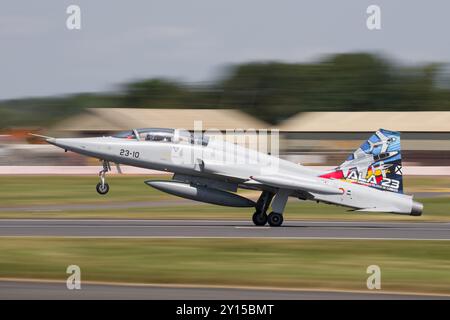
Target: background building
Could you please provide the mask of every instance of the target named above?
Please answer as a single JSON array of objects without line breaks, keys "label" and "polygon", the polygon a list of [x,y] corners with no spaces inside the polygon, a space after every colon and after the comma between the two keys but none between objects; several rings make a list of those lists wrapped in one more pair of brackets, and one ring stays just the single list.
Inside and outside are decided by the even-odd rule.
[{"label": "background building", "polygon": [[[310,112],[297,114],[276,126],[272,126],[241,111],[228,109],[161,109],[123,108],[91,108],[80,114],[69,117],[42,133],[53,136],[61,137],[110,135],[116,132],[136,128],[154,127],[159,128],[178,128],[193,131],[195,123],[201,121],[202,129],[224,134],[228,130],[239,129],[227,135],[228,141],[254,148],[258,147],[258,132],[268,132],[279,129],[281,158],[306,165],[333,166],[339,164],[377,129],[382,128],[401,132],[403,160],[403,165],[418,166],[450,166],[450,112]],[[0,141],[0,165],[73,165],[98,164],[97,160],[91,159],[72,153],[64,153],[50,145],[43,144],[41,139],[28,139],[32,146],[25,140],[22,128],[21,134],[4,135]],[[266,150],[270,150],[270,135],[267,140]]]},{"label": "background building", "polygon": [[376,130],[382,128],[401,132],[403,163],[407,165],[428,165],[439,166],[450,165],[450,112],[431,112],[310,112],[297,114],[280,124],[279,128],[283,135],[282,146],[283,153],[292,161],[307,164],[335,165],[340,163]]},{"label": "background building", "polygon": [[53,127],[48,131],[71,136],[76,135],[85,136],[107,134],[132,128],[181,128],[187,130],[194,130],[194,123],[200,121],[204,130],[219,130],[224,132],[224,130],[237,128],[246,130],[250,128],[257,129],[262,129],[270,127],[266,123],[238,110],[232,109],[157,109],[135,108],[88,108],[81,114],[68,118]]}]

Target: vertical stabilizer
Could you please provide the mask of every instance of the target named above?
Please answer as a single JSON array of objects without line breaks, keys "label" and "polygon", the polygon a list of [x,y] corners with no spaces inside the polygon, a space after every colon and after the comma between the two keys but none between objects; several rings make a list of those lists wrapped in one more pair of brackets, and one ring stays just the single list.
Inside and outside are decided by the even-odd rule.
[{"label": "vertical stabilizer", "polygon": [[321,176],[324,178],[332,178],[345,180],[351,182],[365,185],[375,188],[399,193],[403,193],[402,169],[401,154],[400,133],[383,129],[380,129],[375,133],[355,151],[349,155],[346,161],[332,171]]}]

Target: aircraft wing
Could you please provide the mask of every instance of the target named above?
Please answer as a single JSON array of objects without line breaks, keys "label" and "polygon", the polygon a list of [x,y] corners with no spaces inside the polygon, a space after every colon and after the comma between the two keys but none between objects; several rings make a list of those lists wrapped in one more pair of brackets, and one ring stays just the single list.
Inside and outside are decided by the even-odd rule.
[{"label": "aircraft wing", "polygon": [[252,168],[251,166],[243,164],[238,166],[234,165],[230,165],[224,164],[220,162],[216,162],[210,161],[206,162],[198,158],[197,162],[196,167],[198,171],[215,174],[215,175],[219,175],[233,179],[244,181],[248,180],[248,173]]},{"label": "aircraft wing", "polygon": [[251,179],[260,183],[266,185],[277,188],[291,190],[299,191],[303,191],[322,194],[342,194],[342,190],[336,187],[327,184],[325,180],[319,178],[315,179],[310,177],[306,178],[292,177],[278,174],[274,175],[258,176],[252,176]]},{"label": "aircraft wing", "polygon": [[219,163],[207,162],[200,160],[199,165],[200,170],[206,172],[217,174],[244,181],[247,183],[255,182],[273,188],[297,191],[310,192],[320,194],[342,194],[342,190],[329,184],[329,180],[321,178],[309,177],[296,177],[280,174],[274,174],[251,176],[249,181],[248,173],[252,168],[248,168],[244,165],[240,166],[231,166],[223,165]]}]

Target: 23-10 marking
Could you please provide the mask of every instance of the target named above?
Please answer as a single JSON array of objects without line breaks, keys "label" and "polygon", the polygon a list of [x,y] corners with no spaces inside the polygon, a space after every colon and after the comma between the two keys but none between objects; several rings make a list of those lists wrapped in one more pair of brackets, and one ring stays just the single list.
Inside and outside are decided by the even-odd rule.
[{"label": "23-10 marking", "polygon": [[136,151],[132,151],[125,149],[120,149],[120,151],[119,155],[122,156],[128,157],[139,158],[140,154],[140,153]]}]

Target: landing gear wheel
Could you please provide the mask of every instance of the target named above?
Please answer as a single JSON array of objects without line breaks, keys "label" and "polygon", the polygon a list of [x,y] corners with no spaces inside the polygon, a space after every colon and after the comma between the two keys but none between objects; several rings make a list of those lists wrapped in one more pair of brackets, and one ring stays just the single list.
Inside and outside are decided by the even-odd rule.
[{"label": "landing gear wheel", "polygon": [[268,216],[268,222],[270,226],[275,227],[281,226],[283,222],[283,218],[282,214],[277,213],[275,212],[271,212]]},{"label": "landing gear wheel", "polygon": [[105,181],[105,176],[108,171],[111,171],[110,165],[108,161],[102,160],[102,163],[103,169],[99,172],[100,182],[97,184],[96,189],[99,194],[103,195],[107,194],[109,190],[109,186]]},{"label": "landing gear wheel", "polygon": [[103,183],[99,182],[96,187],[97,192],[102,195],[106,195],[104,194],[108,193],[109,189],[109,185],[107,183],[101,184]]},{"label": "landing gear wheel", "polygon": [[266,213],[262,213],[258,211],[256,211],[253,215],[252,219],[254,224],[257,226],[264,226],[267,222],[268,218]]}]

